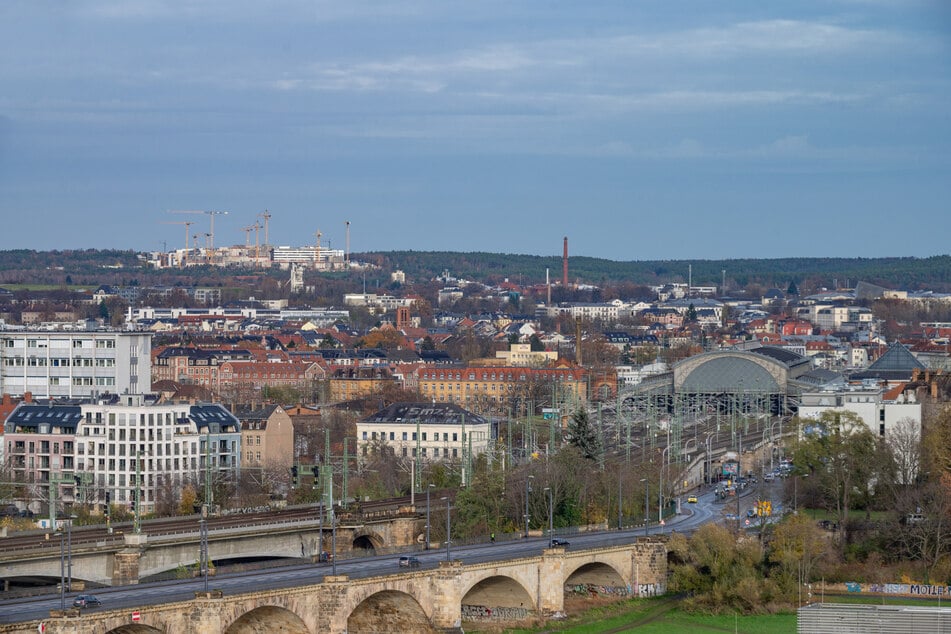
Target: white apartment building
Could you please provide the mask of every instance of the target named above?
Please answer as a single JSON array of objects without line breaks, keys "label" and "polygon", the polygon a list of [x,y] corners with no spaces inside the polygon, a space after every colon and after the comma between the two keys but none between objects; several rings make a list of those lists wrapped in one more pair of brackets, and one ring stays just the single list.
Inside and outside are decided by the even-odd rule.
[{"label": "white apartment building", "polygon": [[16,396],[29,392],[36,398],[81,398],[103,393],[138,393],[150,387],[150,367],[151,335],[147,333],[108,331],[0,331],[0,392]]},{"label": "white apartment building", "polygon": [[9,460],[8,465],[18,479],[35,484],[49,492],[37,498],[52,498],[55,505],[60,502],[102,506],[109,500],[112,504],[134,508],[137,488],[140,512],[151,513],[162,496],[176,503],[184,485],[189,482],[199,489],[210,472],[213,481],[237,477],[240,471],[241,441],[241,422],[220,404],[156,404],[154,396],[124,395],[104,402],[77,404],[22,404],[9,416],[5,425],[4,444]]},{"label": "white apartment building", "polygon": [[361,456],[367,456],[377,445],[384,445],[392,449],[396,456],[409,457],[432,461],[443,460],[459,460],[467,455],[471,458],[486,452],[492,444],[491,424],[486,419],[450,403],[396,403],[357,423],[358,448]]},{"label": "white apartment building", "polygon": [[806,392],[802,394],[798,412],[801,419],[817,418],[825,411],[850,411],[859,416],[873,434],[886,438],[893,434],[899,422],[905,420],[909,421],[920,437],[922,416],[921,403],[916,400],[914,390],[887,393],[879,386],[846,386],[841,389],[813,392]]}]

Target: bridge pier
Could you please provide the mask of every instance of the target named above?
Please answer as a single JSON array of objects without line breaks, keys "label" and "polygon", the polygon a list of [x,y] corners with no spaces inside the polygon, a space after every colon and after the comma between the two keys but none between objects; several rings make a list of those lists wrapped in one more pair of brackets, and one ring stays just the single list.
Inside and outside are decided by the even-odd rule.
[{"label": "bridge pier", "polygon": [[455,560],[453,561],[441,561],[434,575],[434,589],[435,593],[431,620],[433,626],[442,631],[452,633],[462,633],[461,624],[462,618],[461,603],[457,588],[463,569],[462,561]]},{"label": "bridge pier", "polygon": [[546,618],[563,614],[564,610],[564,563],[565,547],[556,547],[544,549],[538,572],[538,594],[536,603],[538,615]]}]

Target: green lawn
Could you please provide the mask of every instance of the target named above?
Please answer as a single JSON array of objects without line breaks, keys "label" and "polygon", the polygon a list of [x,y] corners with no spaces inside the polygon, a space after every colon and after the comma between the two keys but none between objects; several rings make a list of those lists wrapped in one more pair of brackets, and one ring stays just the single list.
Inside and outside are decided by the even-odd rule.
[{"label": "green lawn", "polygon": [[[511,629],[506,632],[526,634],[555,633],[578,634],[612,634],[624,632],[634,632],[648,634],[678,634],[684,632],[735,632],[751,634],[786,634],[796,632],[796,615],[792,613],[764,616],[709,615],[689,614],[676,607],[680,603],[676,598],[664,597],[655,599],[639,600],[635,599],[593,609],[560,622],[554,621],[535,629]],[[480,628],[471,623],[466,623],[465,628],[467,632],[481,631],[498,631],[488,627]]]}]

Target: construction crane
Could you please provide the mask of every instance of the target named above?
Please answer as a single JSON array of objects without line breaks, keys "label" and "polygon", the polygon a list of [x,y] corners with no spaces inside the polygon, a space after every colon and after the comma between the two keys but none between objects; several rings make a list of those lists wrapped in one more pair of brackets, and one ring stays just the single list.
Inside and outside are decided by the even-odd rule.
[{"label": "construction crane", "polygon": [[207,248],[211,251],[214,247],[214,220],[216,215],[227,215],[229,211],[213,210],[171,210],[170,213],[189,214],[207,214],[210,218],[210,230],[206,235],[208,238]]},{"label": "construction crane", "polygon": [[314,265],[315,269],[319,266],[320,254],[321,247],[320,242],[322,236],[322,232],[318,229],[315,234],[316,238],[316,245]]},{"label": "construction crane", "polygon": [[246,234],[246,249],[250,249],[250,231],[256,231],[256,224],[249,226],[241,228]]},{"label": "construction crane", "polygon": [[264,240],[264,245],[267,246],[269,245],[269,220],[272,216],[266,208],[265,211],[257,215],[265,220],[263,226],[265,231]]},{"label": "construction crane", "polygon": [[162,222],[162,224],[168,224],[185,225],[185,250],[187,251],[189,247],[189,227],[196,223],[193,221],[169,221],[165,222]]}]

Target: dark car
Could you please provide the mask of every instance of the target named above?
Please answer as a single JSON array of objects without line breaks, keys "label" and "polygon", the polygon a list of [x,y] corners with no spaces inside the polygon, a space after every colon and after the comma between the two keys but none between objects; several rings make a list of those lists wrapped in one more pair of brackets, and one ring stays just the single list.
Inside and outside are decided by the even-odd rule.
[{"label": "dark car", "polygon": [[417,568],[420,566],[420,562],[418,558],[413,556],[401,556],[398,563],[399,567],[406,567]]},{"label": "dark car", "polygon": [[80,608],[98,606],[102,605],[101,601],[94,595],[78,595],[73,602],[73,607]]},{"label": "dark car", "polygon": [[570,543],[566,540],[558,538],[552,538],[550,544],[551,547],[568,547]]}]

